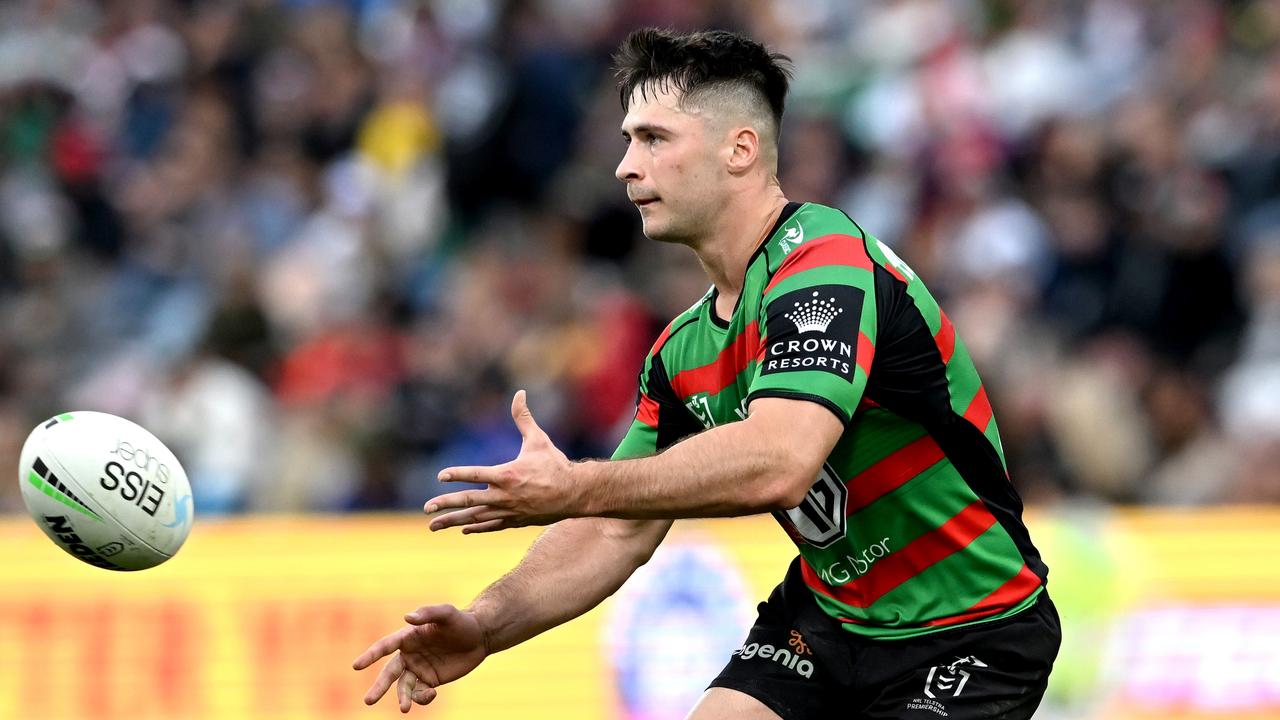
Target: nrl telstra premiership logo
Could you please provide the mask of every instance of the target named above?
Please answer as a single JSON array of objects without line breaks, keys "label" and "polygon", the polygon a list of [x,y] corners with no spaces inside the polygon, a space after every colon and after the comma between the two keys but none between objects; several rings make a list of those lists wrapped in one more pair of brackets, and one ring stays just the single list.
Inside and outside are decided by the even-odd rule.
[{"label": "nrl telstra premiership logo", "polygon": [[923,693],[930,698],[936,698],[940,695],[956,697],[960,695],[972,674],[960,668],[967,666],[974,668],[985,668],[989,666],[974,656],[970,655],[956,660],[948,665],[931,667],[929,671]]},{"label": "nrl telstra premiership logo", "polygon": [[814,291],[811,299],[803,303],[794,302],[794,310],[784,313],[784,317],[791,320],[800,334],[813,331],[825,333],[829,325],[839,314],[843,313],[843,309],[836,306],[834,297],[824,300],[818,297],[819,293]]}]

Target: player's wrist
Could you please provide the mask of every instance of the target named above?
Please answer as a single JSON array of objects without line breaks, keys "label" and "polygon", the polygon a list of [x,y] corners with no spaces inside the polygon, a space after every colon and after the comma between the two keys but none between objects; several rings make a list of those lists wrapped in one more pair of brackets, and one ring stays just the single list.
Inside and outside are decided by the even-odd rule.
[{"label": "player's wrist", "polygon": [[570,463],[566,473],[566,483],[570,490],[570,501],[567,515],[574,517],[593,517],[602,516],[607,509],[602,501],[600,490],[603,484],[598,481],[599,466],[604,462],[596,460],[583,460]]},{"label": "player's wrist", "polygon": [[471,605],[462,611],[469,614],[475,619],[480,631],[483,649],[486,657],[495,653],[500,649],[497,637],[498,614],[492,604],[483,598],[479,598]]}]

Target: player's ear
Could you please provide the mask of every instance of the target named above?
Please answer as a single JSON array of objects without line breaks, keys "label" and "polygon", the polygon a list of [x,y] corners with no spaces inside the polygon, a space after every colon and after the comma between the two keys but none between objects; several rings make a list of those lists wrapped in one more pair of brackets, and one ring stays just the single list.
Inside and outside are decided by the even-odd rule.
[{"label": "player's ear", "polygon": [[749,126],[741,126],[729,130],[728,145],[729,150],[727,163],[730,173],[737,174],[745,171],[752,167],[760,158],[761,148],[759,133],[753,128]]}]

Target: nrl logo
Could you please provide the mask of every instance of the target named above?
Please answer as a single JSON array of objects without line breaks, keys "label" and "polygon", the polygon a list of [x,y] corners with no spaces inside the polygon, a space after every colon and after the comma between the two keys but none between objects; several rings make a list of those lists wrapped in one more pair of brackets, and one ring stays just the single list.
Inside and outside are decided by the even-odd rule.
[{"label": "nrl logo", "polygon": [[839,314],[843,313],[843,308],[836,307],[834,296],[825,301],[818,297],[818,292],[814,291],[810,300],[802,304],[798,302],[794,303],[795,310],[783,314],[787,319],[791,320],[800,334],[812,331],[825,332],[830,324]]},{"label": "nrl logo", "polygon": [[796,246],[804,242],[804,232],[802,227],[798,223],[794,226],[786,229],[783,237],[780,241],[780,246],[784,255],[788,254]]},{"label": "nrl logo", "polygon": [[959,697],[970,677],[970,673],[960,668],[964,665],[975,669],[989,666],[974,656],[970,655],[944,666],[935,666],[930,668],[923,693],[930,698],[936,698],[939,694],[952,697]]}]

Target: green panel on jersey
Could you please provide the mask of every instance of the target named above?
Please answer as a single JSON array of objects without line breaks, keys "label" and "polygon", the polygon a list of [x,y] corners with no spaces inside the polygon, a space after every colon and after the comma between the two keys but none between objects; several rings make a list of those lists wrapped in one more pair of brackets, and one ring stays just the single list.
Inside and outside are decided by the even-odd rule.
[{"label": "green panel on jersey", "polygon": [[614,460],[626,459],[649,456],[656,453],[656,442],[657,434],[656,429],[652,428],[637,420],[633,420],[630,428],[610,458]]},{"label": "green panel on jersey", "polygon": [[[866,625],[843,624],[843,629],[851,633],[882,640],[900,640],[918,637],[941,631],[946,631],[975,626],[1004,619],[1020,613],[1033,605],[1045,588],[1039,587],[1024,599],[1003,612],[972,621],[940,626],[912,626],[904,623],[902,617],[886,613],[890,625],[882,627]],[[851,617],[846,606],[825,596],[815,595],[817,603],[826,613],[833,617]]]},{"label": "green panel on jersey", "polygon": [[972,363],[966,347],[957,336],[953,356],[947,366],[946,372],[950,392],[952,408],[957,415],[963,416],[981,387],[981,381]]},{"label": "green panel on jersey", "polygon": [[751,361],[746,368],[718,393],[713,394],[701,392],[685,399],[685,406],[698,420],[704,427],[709,428],[744,419],[746,415],[746,403],[741,399],[746,395],[745,388],[755,373],[755,362]]},{"label": "green panel on jersey", "polygon": [[[714,328],[709,321],[698,319],[687,325],[681,326],[666,343],[660,353],[669,376],[672,378],[681,371],[703,366],[715,361],[724,345],[722,341],[723,331],[718,328]],[[713,328],[714,333],[700,332],[705,326]]]},{"label": "green panel on jersey", "polygon": [[877,408],[871,408],[859,414],[833,450],[829,461],[833,466],[845,469],[846,477],[840,478],[847,482],[894,452],[928,434],[921,425],[908,421],[893,413]]},{"label": "green panel on jersey", "polygon": [[1006,533],[997,523],[975,539],[961,552],[956,552],[930,566],[883,596],[868,609],[848,608],[851,619],[879,626],[889,626],[897,619],[904,617],[904,612],[917,613],[916,617],[949,617],[963,613],[1018,573],[1023,566],[1019,553]]},{"label": "green panel on jersey", "polygon": [[[887,549],[892,553],[898,552],[922,536],[937,529],[978,499],[949,461],[942,460],[869,506],[849,516],[847,536],[850,540],[849,547],[815,548],[808,555],[812,567],[822,575],[831,574],[822,572],[843,559],[845,551],[850,547],[855,550],[888,540]],[[928,493],[929,503],[911,502],[916,493]],[[836,577],[822,577],[831,585],[845,584]]]},{"label": "green panel on jersey", "polygon": [[[903,523],[906,515],[915,515],[918,519],[910,521],[912,527],[917,522],[929,523],[932,528],[942,525],[978,498],[949,460],[944,459],[930,466],[880,499],[875,505],[863,508],[849,515],[850,527],[871,528],[884,521],[873,519],[882,508],[888,511],[888,522]],[[926,492],[930,502],[918,507],[913,506],[911,495],[917,492]],[[900,547],[923,532],[904,533],[899,529],[897,537],[905,541],[898,543]],[[875,534],[890,528],[882,526],[871,532]]]},{"label": "green panel on jersey", "polygon": [[755,397],[770,394],[792,396],[802,399],[809,398],[827,401],[819,403],[833,406],[833,410],[838,409],[842,422],[848,422],[852,416],[866,381],[866,374],[859,368],[855,367],[853,384],[831,373],[820,371],[799,370],[758,376],[752,381],[747,402]]},{"label": "green panel on jersey", "polygon": [[812,286],[825,284],[846,285],[866,288],[871,282],[871,272],[864,269],[848,266],[821,266],[798,272],[785,278],[765,294],[764,303],[766,307],[776,299],[786,293],[807,288]]}]

